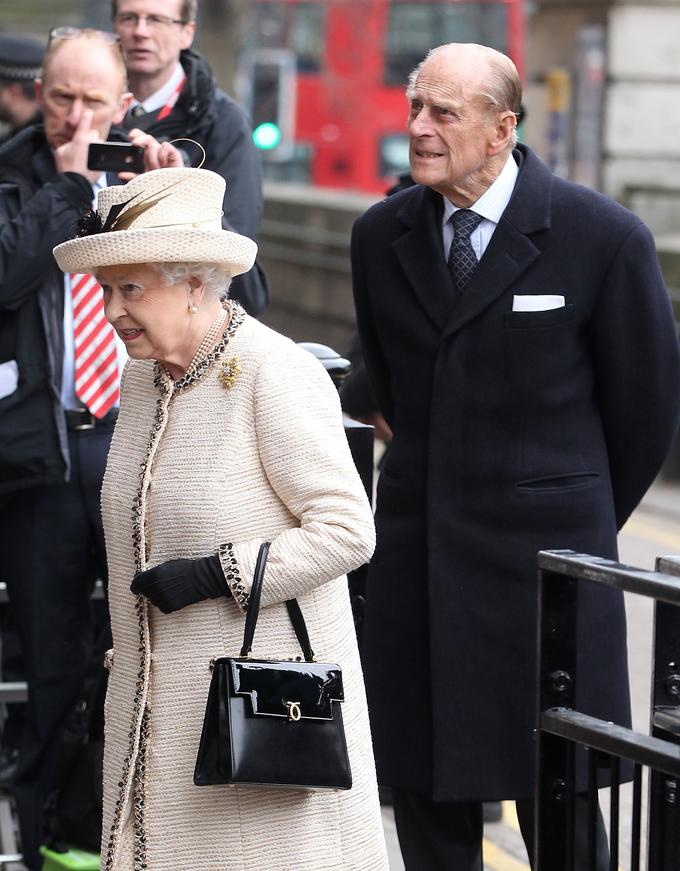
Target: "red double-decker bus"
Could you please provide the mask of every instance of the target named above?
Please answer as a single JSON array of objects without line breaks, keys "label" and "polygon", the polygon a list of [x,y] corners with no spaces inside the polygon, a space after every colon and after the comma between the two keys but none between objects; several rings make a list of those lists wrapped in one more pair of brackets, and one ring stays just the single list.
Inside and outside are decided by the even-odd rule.
[{"label": "red double-decker bus", "polygon": [[450,42],[478,42],[503,51],[513,59],[522,75],[524,50],[522,0],[287,0],[258,0],[251,7],[253,17],[242,74],[242,97],[252,110],[256,141],[263,149],[266,177],[302,181],[316,185],[373,192],[382,192],[399,174],[408,169],[405,86],[408,74],[433,46]]}]

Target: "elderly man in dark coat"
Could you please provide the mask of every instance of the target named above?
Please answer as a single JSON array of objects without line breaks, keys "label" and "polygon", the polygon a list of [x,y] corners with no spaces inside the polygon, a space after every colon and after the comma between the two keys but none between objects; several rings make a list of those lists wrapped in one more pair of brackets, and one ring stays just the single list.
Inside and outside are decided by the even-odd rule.
[{"label": "elderly man in dark coat", "polygon": [[[658,473],[677,427],[680,392],[680,363],[676,330],[650,232],[638,218],[604,196],[553,176],[528,147],[514,144],[522,88],[510,59],[480,45],[447,45],[434,50],[412,74],[408,89],[411,169],[416,185],[372,207],[354,225],[352,257],[358,325],[368,370],[382,410],[394,433],[379,481],[377,507],[378,546],[369,573],[364,658],[379,777],[394,788],[396,824],[408,871],[481,871],[481,801],[516,798],[524,838],[530,849],[534,764],[536,557],[538,549],[564,548],[616,558],[616,535]],[[619,592],[584,585],[579,593],[579,709],[624,724],[630,722],[624,604]],[[597,867],[607,867],[605,839]]]}]

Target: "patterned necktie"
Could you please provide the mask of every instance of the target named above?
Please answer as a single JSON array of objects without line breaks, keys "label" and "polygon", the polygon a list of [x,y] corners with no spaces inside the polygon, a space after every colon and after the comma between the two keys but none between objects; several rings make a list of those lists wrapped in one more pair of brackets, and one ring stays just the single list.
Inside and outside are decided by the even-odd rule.
[{"label": "patterned necktie", "polygon": [[75,389],[76,395],[96,419],[102,418],[119,401],[119,374],[114,330],[105,318],[101,286],[91,274],[77,274],[70,274],[73,307]]},{"label": "patterned necktie", "polygon": [[450,219],[454,231],[454,235],[449,254],[448,265],[453,278],[455,288],[458,292],[462,291],[469,282],[477,266],[478,262],[470,241],[470,236],[482,220],[481,216],[470,210],[460,209],[453,213]]}]

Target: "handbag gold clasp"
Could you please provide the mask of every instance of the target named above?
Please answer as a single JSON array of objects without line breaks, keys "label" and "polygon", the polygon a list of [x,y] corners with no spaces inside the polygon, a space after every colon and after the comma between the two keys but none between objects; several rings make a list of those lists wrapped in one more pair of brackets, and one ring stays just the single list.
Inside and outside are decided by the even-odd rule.
[{"label": "handbag gold clasp", "polygon": [[302,715],[301,713],[300,702],[290,701],[285,703],[288,710],[288,720],[296,722],[300,720]]}]

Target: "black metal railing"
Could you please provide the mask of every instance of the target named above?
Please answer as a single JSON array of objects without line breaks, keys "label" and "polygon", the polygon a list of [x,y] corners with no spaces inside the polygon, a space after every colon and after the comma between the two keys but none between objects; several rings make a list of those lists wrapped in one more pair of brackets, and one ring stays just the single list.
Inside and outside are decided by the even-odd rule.
[{"label": "black metal railing", "polygon": [[[373,500],[374,459],[374,427],[358,421],[343,413],[344,429],[354,462],[370,502]],[[326,345],[301,341],[298,345],[312,354],[323,364],[335,386],[339,390],[344,380],[352,370],[351,362]],[[363,637],[363,626],[368,564],[365,564],[348,573],[348,584],[357,638],[361,649]]]},{"label": "black metal railing", "polygon": [[[617,871],[619,862],[622,769],[632,768],[633,783],[630,856],[630,871],[640,871],[645,845],[648,871],[680,871],[680,558],[659,558],[656,572],[634,569],[609,560],[567,551],[543,551],[538,555],[539,577],[537,771],[534,871],[575,871],[575,776],[577,747],[585,748],[587,755],[586,871],[595,871],[598,788],[602,768],[608,770],[610,788],[609,826],[610,830],[609,869]],[[576,626],[578,586],[584,580],[655,599],[653,681],[649,735],[624,727],[592,717],[576,710]],[[643,769],[650,771],[646,846],[642,837]]]},{"label": "black metal railing", "polygon": [[[13,867],[22,860],[22,855],[18,848],[17,829],[13,808],[13,801],[10,793],[0,791],[0,868]],[[24,702],[28,699],[28,688],[25,681],[0,681],[0,704]],[[104,586],[102,580],[96,580],[91,597],[94,601],[104,599]],[[9,600],[7,586],[4,581],[0,581],[0,607],[8,607]]]}]

